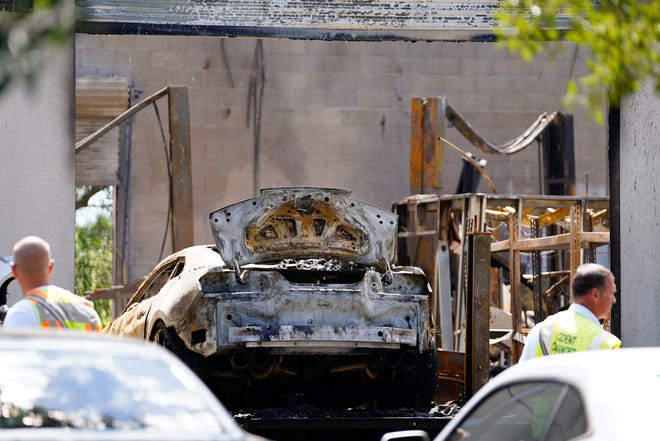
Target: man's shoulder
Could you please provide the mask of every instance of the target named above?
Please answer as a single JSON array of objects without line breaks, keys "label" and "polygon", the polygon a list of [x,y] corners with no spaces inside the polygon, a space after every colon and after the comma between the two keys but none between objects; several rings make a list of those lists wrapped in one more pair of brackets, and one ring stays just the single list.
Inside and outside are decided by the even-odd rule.
[{"label": "man's shoulder", "polygon": [[542,321],[537,324],[540,327],[551,324],[553,324],[559,319],[563,317],[569,316],[573,314],[573,311],[569,309],[565,309],[557,312],[548,316]]},{"label": "man's shoulder", "polygon": [[38,294],[43,293],[47,294],[47,298],[57,301],[59,299],[75,300],[79,300],[84,302],[87,301],[84,297],[78,295],[64,288],[54,285],[50,285],[46,286],[40,287],[32,291],[28,292],[28,295],[34,295],[38,297],[42,297]]},{"label": "man's shoulder", "polygon": [[39,325],[39,319],[32,303],[24,298],[15,303],[8,311],[2,326],[9,328],[14,327],[31,327]]}]

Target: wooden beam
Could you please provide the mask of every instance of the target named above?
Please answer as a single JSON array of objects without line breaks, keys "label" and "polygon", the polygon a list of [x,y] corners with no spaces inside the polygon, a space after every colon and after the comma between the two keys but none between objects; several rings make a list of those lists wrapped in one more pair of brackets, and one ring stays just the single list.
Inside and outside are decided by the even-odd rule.
[{"label": "wooden beam", "polygon": [[[491,252],[506,251],[512,250],[510,246],[519,251],[565,250],[570,248],[571,240],[571,232],[562,234],[538,238],[520,239],[512,244],[507,240],[500,241],[491,243]],[[579,242],[582,249],[588,244],[599,246],[609,244],[610,232],[581,232]]]}]

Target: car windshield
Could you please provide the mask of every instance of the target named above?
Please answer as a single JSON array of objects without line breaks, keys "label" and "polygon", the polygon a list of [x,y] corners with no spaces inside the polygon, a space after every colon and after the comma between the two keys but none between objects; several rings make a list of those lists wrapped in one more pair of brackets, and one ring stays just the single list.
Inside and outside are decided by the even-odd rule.
[{"label": "car windshield", "polygon": [[93,430],[160,431],[220,433],[225,431],[217,410],[220,406],[209,399],[210,395],[201,390],[191,374],[178,365],[164,363],[162,358],[137,357],[131,354],[119,355],[97,351],[81,351],[5,349],[1,353],[0,370],[0,428],[64,428]]}]

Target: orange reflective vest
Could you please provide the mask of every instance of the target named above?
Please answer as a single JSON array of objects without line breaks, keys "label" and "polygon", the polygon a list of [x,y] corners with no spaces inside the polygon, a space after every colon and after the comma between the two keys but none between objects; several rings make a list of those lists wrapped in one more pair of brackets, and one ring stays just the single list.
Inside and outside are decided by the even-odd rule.
[{"label": "orange reflective vest", "polygon": [[42,327],[51,328],[68,329],[100,332],[101,324],[98,315],[93,308],[93,303],[86,299],[61,288],[51,285],[43,288],[36,288],[26,293],[25,298],[32,303],[34,307]]}]

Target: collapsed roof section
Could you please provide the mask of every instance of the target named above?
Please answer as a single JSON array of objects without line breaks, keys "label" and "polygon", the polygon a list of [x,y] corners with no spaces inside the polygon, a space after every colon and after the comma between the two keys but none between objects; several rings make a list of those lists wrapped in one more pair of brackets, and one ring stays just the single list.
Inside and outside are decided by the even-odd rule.
[{"label": "collapsed roof section", "polygon": [[197,35],[235,37],[260,37],[325,40],[368,41],[406,40],[413,41],[475,41],[492,40],[493,14],[498,6],[498,0],[397,0],[360,0],[344,1],[300,0],[279,1],[273,0],[153,0],[146,2],[139,0],[76,0],[77,32],[97,34],[130,34]]}]

